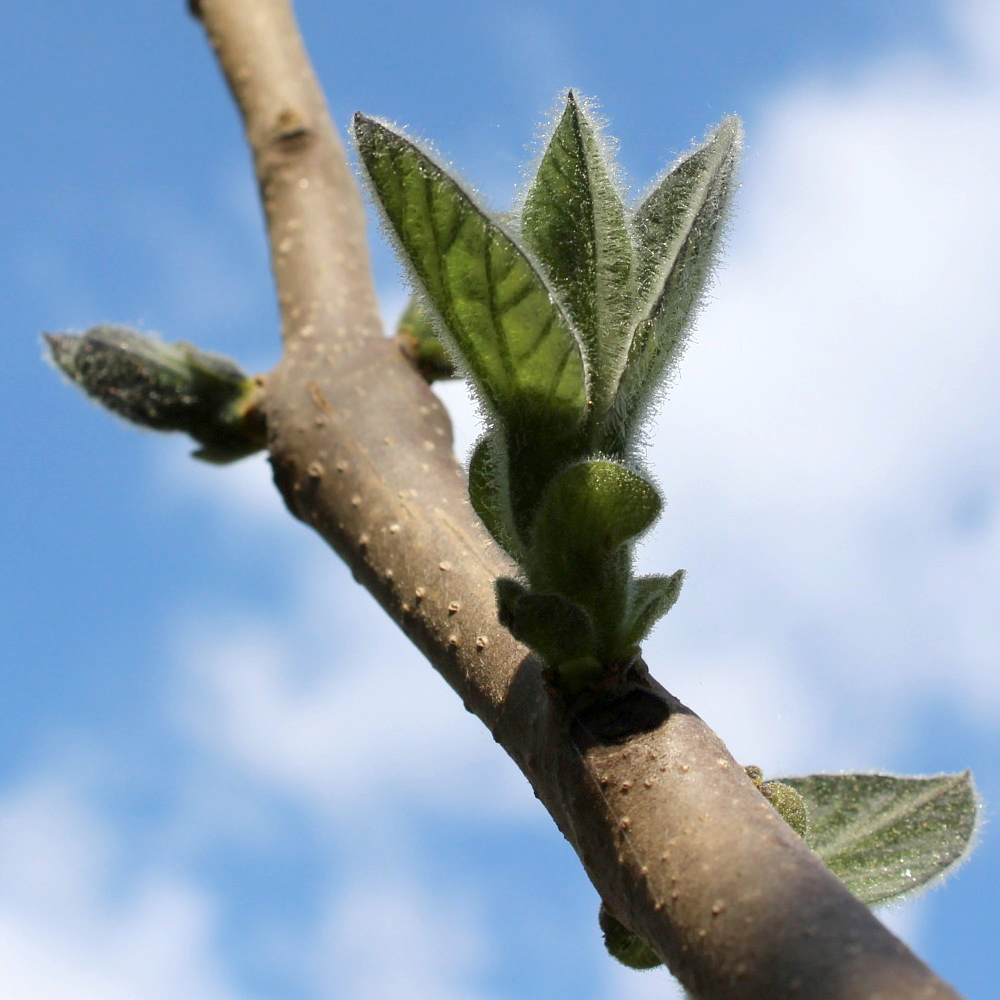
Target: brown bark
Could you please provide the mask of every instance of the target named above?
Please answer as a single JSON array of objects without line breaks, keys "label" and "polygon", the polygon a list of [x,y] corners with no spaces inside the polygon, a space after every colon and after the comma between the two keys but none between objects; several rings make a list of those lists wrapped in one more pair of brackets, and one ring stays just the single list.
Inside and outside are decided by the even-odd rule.
[{"label": "brown bark", "polygon": [[392,341],[382,336],[368,263],[361,198],[298,35],[288,0],[203,0],[191,7],[204,24],[244,119],[264,204],[282,319],[285,356],[266,382],[269,445],[275,478],[290,510],[326,539],[521,768],[615,914],[652,944],[687,988],[700,997],[908,1000],[956,996],[843,887],[767,804],[712,730],[653,681],[642,677],[620,701],[572,717],[546,687],[536,662],[496,621],[492,581],[513,568],[483,531],[466,498],[464,474],[452,451],[449,417]]}]

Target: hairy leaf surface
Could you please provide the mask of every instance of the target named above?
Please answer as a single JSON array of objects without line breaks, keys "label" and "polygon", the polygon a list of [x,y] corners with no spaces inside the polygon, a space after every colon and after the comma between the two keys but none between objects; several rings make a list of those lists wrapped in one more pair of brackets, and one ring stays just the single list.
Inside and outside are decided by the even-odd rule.
[{"label": "hairy leaf surface", "polygon": [[405,137],[361,114],[355,116],[354,130],[360,155],[382,209],[434,311],[442,318],[441,333],[453,339],[455,349],[492,412],[529,414],[553,433],[563,433],[582,422],[587,411],[584,365],[580,345],[540,272],[508,234],[493,221],[447,173]]},{"label": "hairy leaf surface", "polygon": [[590,393],[598,416],[608,408],[614,386],[606,375],[620,371],[627,348],[626,335],[631,302],[629,284],[632,267],[632,249],[625,210],[596,130],[571,90],[561,117],[555,127],[525,200],[521,233],[527,246],[536,254],[582,337],[591,373]]},{"label": "hairy leaf surface", "polygon": [[976,824],[978,800],[969,772],[924,778],[907,778],[874,774],[815,775],[801,778],[781,778],[801,795],[807,807],[809,824],[806,842],[859,899],[875,905],[920,887],[962,858],[970,847]]},{"label": "hairy leaf surface", "polygon": [[703,146],[680,161],[653,190],[636,212],[632,225],[636,244],[638,303],[634,331],[615,399],[611,439],[605,443],[610,452],[619,453],[629,443],[653,396],[680,356],[693,314],[700,302],[712,268],[725,215],[734,185],[734,174],[742,139],[742,129],[737,118],[727,118]]}]

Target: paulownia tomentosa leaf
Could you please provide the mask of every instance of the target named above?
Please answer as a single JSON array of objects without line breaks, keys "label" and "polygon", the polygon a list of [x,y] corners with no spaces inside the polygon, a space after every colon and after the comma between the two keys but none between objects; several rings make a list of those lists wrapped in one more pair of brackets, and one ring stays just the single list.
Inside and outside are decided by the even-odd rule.
[{"label": "paulownia tomentosa leaf", "polygon": [[610,404],[615,385],[608,378],[621,370],[627,348],[626,332],[631,302],[632,243],[628,229],[625,207],[614,180],[612,168],[605,157],[599,133],[571,90],[525,197],[520,232],[527,246],[536,254],[580,334],[589,363],[592,422],[600,421]]},{"label": "paulownia tomentosa leaf", "polygon": [[642,642],[656,624],[673,606],[679,596],[685,573],[682,569],[668,576],[646,576],[633,579],[630,583],[629,594],[628,619],[630,623],[625,634],[625,642],[629,645],[636,645]]},{"label": "paulownia tomentosa leaf", "polygon": [[734,188],[735,170],[742,142],[742,128],[735,116],[723,120],[704,145],[680,160],[653,189],[634,214],[632,225],[636,248],[636,308],[633,316],[634,330],[616,393],[603,447],[611,454],[623,454],[634,441],[637,429],[655,395],[680,357],[693,314],[702,299],[712,268],[727,209]]},{"label": "paulownia tomentosa leaf", "polygon": [[429,307],[440,319],[439,327],[491,411],[505,420],[514,414],[549,436],[565,437],[587,417],[586,379],[583,356],[576,336],[543,275],[498,223],[489,217],[453,179],[410,140],[381,123],[358,113],[353,120],[358,151],[380,206],[413,271]]},{"label": "paulownia tomentosa leaf", "polygon": [[589,610],[598,634],[598,656],[613,659],[625,651],[622,635],[626,615],[631,564],[631,550],[627,543],[646,530],[657,518],[663,504],[654,486],[644,477],[620,463],[601,459],[578,462],[565,468],[553,476],[542,498],[534,524],[526,571],[533,590],[563,594]]},{"label": "paulownia tomentosa leaf", "polygon": [[519,562],[523,560],[523,549],[514,523],[505,471],[504,443],[497,431],[492,431],[480,438],[471,456],[469,466],[469,492],[471,505],[495,541],[513,558]]},{"label": "paulownia tomentosa leaf", "polygon": [[805,841],[858,898],[872,906],[921,887],[965,856],[973,840],[978,812],[978,798],[969,772],[922,778],[910,778],[876,774],[836,774],[780,779],[803,796],[810,821]]}]

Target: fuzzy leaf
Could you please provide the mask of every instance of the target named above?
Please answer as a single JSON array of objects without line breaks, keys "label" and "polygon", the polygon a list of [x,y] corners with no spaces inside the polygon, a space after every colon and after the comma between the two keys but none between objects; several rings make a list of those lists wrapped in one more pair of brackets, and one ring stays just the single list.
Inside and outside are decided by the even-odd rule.
[{"label": "fuzzy leaf", "polygon": [[577,462],[553,476],[538,513],[533,541],[545,562],[553,566],[564,563],[569,573],[584,568],[592,553],[600,558],[648,528],[660,513],[661,500],[654,486],[642,476],[621,464],[602,459]]},{"label": "fuzzy leaf", "polygon": [[684,570],[679,570],[669,576],[648,576],[635,578],[630,585],[629,615],[631,619],[631,624],[624,638],[625,645],[636,645],[646,638],[657,622],[661,618],[672,608],[679,595],[684,578]]},{"label": "fuzzy leaf", "polygon": [[522,550],[511,521],[506,494],[506,485],[500,477],[499,459],[496,454],[497,442],[493,435],[487,434],[479,440],[470,459],[469,472],[469,493],[472,506],[495,541],[517,561],[521,556]]},{"label": "fuzzy leaf", "polygon": [[621,370],[627,348],[626,327],[631,304],[629,282],[632,265],[632,247],[623,203],[602,148],[600,136],[571,90],[562,114],[554,130],[525,199],[521,232],[526,245],[536,254],[581,336],[589,363],[591,399],[599,416],[608,408],[614,386],[607,378]]},{"label": "fuzzy leaf", "polygon": [[725,119],[703,146],[678,162],[642,203],[633,219],[639,308],[636,314],[634,332],[616,394],[612,425],[616,438],[605,445],[616,454],[630,441],[655,392],[680,357],[693,314],[702,299],[715,257],[725,215],[734,187],[734,175],[742,140],[742,128],[735,116]]},{"label": "fuzzy leaf", "polygon": [[649,527],[660,513],[661,501],[654,487],[640,475],[619,464],[605,460],[591,460],[572,464],[553,477],[540,505],[525,566],[533,588],[541,592],[557,592],[578,602],[592,614],[598,635],[598,656],[607,662],[621,654],[620,633],[626,610],[631,562],[630,548],[623,544]]},{"label": "fuzzy leaf", "polygon": [[541,274],[510,236],[442,169],[408,139],[380,123],[359,114],[353,120],[358,150],[379,203],[431,306],[441,319],[440,331],[454,339],[453,349],[467,368],[481,396],[495,413],[528,415],[540,432],[561,435],[580,424],[586,415],[585,369],[579,343]]},{"label": "fuzzy leaf", "polygon": [[978,812],[978,798],[969,772],[924,778],[907,778],[884,775],[849,774],[780,779],[797,791],[806,803],[809,821],[806,842],[858,898],[872,906],[919,888],[964,857],[970,848]]},{"label": "fuzzy leaf", "polygon": [[529,593],[528,588],[516,580],[505,577],[501,577],[496,580],[494,585],[497,601],[498,619],[503,626],[509,629],[514,617],[517,603],[521,597]]},{"label": "fuzzy leaf", "polygon": [[581,659],[592,654],[595,642],[593,625],[587,613],[575,603],[557,595],[525,592],[517,597],[509,614],[509,621],[505,623],[514,637],[528,646],[554,668],[563,662]]},{"label": "fuzzy leaf", "polygon": [[809,815],[805,801],[800,793],[793,787],[785,782],[773,780],[759,783],[760,791],[784,820],[803,839],[808,839],[809,823]]}]

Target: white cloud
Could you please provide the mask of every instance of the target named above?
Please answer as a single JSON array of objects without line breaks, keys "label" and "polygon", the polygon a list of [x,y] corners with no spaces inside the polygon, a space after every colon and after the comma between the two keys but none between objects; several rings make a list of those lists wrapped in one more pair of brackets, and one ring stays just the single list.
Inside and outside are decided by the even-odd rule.
[{"label": "white cloud", "polygon": [[[1000,291],[994,265],[1000,254],[1000,159],[998,50],[979,44],[996,15],[987,4],[970,4],[956,20],[966,47],[978,54],[960,68],[916,54],[888,57],[847,81],[815,78],[777,98],[750,131],[748,159],[726,267],[658,426],[653,458],[671,501],[657,540],[645,558],[660,569],[683,563],[691,570],[686,593],[651,645],[666,681],[679,676],[696,709],[728,718],[722,730],[733,743],[770,742],[760,716],[776,699],[790,704],[781,758],[814,760],[813,749],[873,733],[868,750],[891,754],[927,697],[945,698],[982,725],[1000,710],[995,652],[1000,648],[1000,478],[995,459],[1000,422],[995,393],[1000,367]],[[736,657],[750,666],[739,706],[727,664]],[[972,497],[978,512],[962,526],[955,522]]]},{"label": "white cloud", "polygon": [[337,895],[315,937],[315,953],[317,957],[316,981],[326,995],[371,1000],[472,1000],[486,996],[473,983],[490,957],[490,948],[477,907],[471,900],[458,898],[450,890],[419,883],[403,871],[391,878],[383,871],[356,882]]},{"label": "white cloud", "polygon": [[42,775],[0,799],[0,978],[5,996],[57,1000],[127,1000],[139,996],[152,1000],[191,996],[213,1000],[236,1000],[213,956],[214,910],[204,893],[188,880],[151,864],[135,878],[122,877],[119,839],[111,828],[93,809],[85,795],[59,776]]},{"label": "white cloud", "polygon": [[537,817],[538,808],[519,773],[476,719],[462,710],[457,697],[428,666],[400,632],[389,626],[382,611],[349,577],[347,570],[323,552],[297,583],[301,596],[293,620],[258,623],[210,621],[192,624],[177,656],[186,667],[182,709],[186,723],[206,745],[238,768],[315,806],[349,815],[353,808],[394,809],[403,801],[461,813],[471,806],[479,816]]}]

